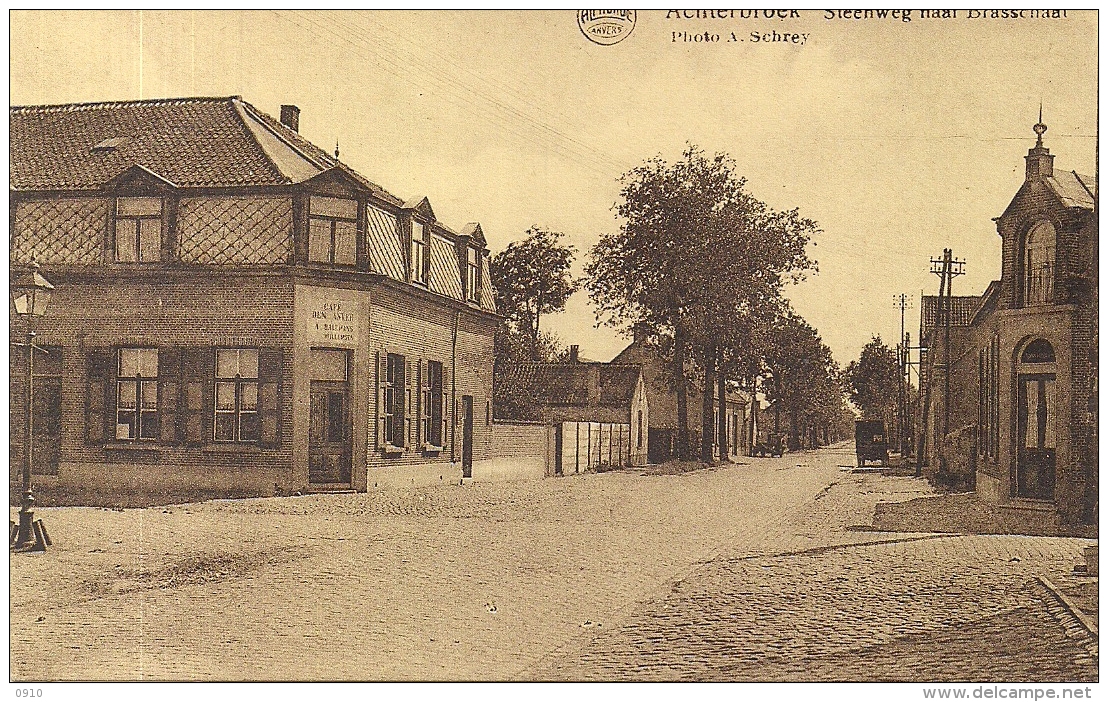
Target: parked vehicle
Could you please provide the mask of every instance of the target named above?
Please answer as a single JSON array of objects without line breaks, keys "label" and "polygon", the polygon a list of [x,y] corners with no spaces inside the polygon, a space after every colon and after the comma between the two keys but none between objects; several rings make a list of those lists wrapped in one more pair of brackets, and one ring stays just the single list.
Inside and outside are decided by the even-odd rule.
[{"label": "parked vehicle", "polygon": [[856,420],[856,444],[857,466],[864,467],[867,461],[878,461],[883,466],[889,466],[889,452],[884,422],[877,420]]},{"label": "parked vehicle", "polygon": [[766,434],[765,442],[760,441],[755,443],[752,448],[752,455],[761,457],[770,456],[779,457],[783,455],[784,449],[784,435],[770,432]]}]

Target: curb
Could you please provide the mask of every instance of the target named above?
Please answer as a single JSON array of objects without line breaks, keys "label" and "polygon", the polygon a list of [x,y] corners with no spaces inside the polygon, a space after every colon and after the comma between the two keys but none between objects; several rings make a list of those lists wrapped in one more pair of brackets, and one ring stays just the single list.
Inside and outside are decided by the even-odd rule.
[{"label": "curb", "polygon": [[1096,624],[1078,607],[1065,595],[1045,576],[1036,576],[1040,583],[1061,603],[1064,608],[1068,610],[1089,633],[1098,640],[1099,639],[1098,628]]}]

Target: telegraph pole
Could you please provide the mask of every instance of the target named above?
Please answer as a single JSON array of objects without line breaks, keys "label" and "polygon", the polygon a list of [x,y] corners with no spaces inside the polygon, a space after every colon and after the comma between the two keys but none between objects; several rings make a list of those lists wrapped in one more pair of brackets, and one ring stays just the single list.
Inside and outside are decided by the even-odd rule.
[{"label": "telegraph pole", "polygon": [[898,449],[902,457],[905,455],[905,440],[908,435],[907,430],[907,418],[905,413],[906,399],[908,392],[904,376],[908,357],[909,349],[905,333],[905,310],[911,308],[911,301],[907,294],[901,293],[894,296],[894,306],[900,309],[900,342],[897,347],[898,368],[900,376],[898,383],[897,438]]},{"label": "telegraph pole", "polygon": [[[964,274],[965,260],[953,258],[951,249],[944,249],[942,259],[931,259],[931,272],[940,276],[939,304],[940,319],[935,321],[942,324],[944,329],[943,358],[944,374],[943,421],[942,438],[949,436],[950,406],[950,333],[952,310],[951,290],[953,278]],[[946,463],[945,458],[940,450],[940,471],[946,473]]]}]

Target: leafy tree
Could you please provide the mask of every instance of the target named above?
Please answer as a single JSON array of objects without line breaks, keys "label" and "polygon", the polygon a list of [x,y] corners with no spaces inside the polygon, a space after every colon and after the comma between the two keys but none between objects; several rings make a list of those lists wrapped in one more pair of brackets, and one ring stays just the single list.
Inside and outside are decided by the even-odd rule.
[{"label": "leafy tree", "polygon": [[540,316],[564,310],[569,296],[578,289],[580,283],[572,278],[570,271],[576,248],[561,242],[565,234],[535,226],[527,230],[525,238],[509,245],[490,260],[490,272],[497,295],[497,311],[506,318],[513,332],[530,340],[530,356],[532,360],[541,360],[543,352],[540,334]]},{"label": "leafy tree", "polygon": [[789,445],[795,449],[803,445],[816,446],[823,441],[845,406],[845,394],[838,365],[814,328],[792,310],[785,308],[769,330],[769,343],[765,358],[767,381],[764,386],[767,398],[773,401],[777,412],[787,412],[790,430]]},{"label": "leafy tree", "polygon": [[900,375],[896,352],[883,343],[880,336],[875,336],[862,349],[859,359],[850,363],[846,372],[852,403],[868,418],[884,420],[887,425],[891,424],[897,406]]},{"label": "leafy tree", "polygon": [[602,323],[626,329],[640,322],[671,338],[670,372],[677,397],[679,454],[686,458],[688,431],[687,382],[699,374],[706,388],[702,419],[702,459],[711,461],[712,399],[720,359],[737,358],[750,339],[745,332],[764,305],[779,298],[782,286],[814,266],[805,253],[806,244],[817,229],[813,221],[800,217],[797,211],[775,212],[747,192],[732,160],[724,154],[709,156],[691,144],[675,164],[656,157],[624,174],[617,214],[625,219],[618,233],[604,236],[589,252],[586,286]]}]

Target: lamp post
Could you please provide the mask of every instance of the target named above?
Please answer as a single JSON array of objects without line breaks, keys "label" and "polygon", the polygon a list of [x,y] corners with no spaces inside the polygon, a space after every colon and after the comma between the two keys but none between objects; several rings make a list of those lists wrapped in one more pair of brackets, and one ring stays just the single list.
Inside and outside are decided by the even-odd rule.
[{"label": "lamp post", "polygon": [[34,500],[31,481],[33,453],[32,448],[34,342],[36,334],[34,330],[36,318],[43,316],[49,304],[54,286],[39,273],[39,264],[32,258],[28,267],[13,276],[11,286],[11,297],[15,313],[26,320],[26,357],[25,396],[23,438],[22,499],[18,525],[11,534],[10,545],[11,549],[43,551],[50,542],[40,520],[36,525],[33,514]]}]

